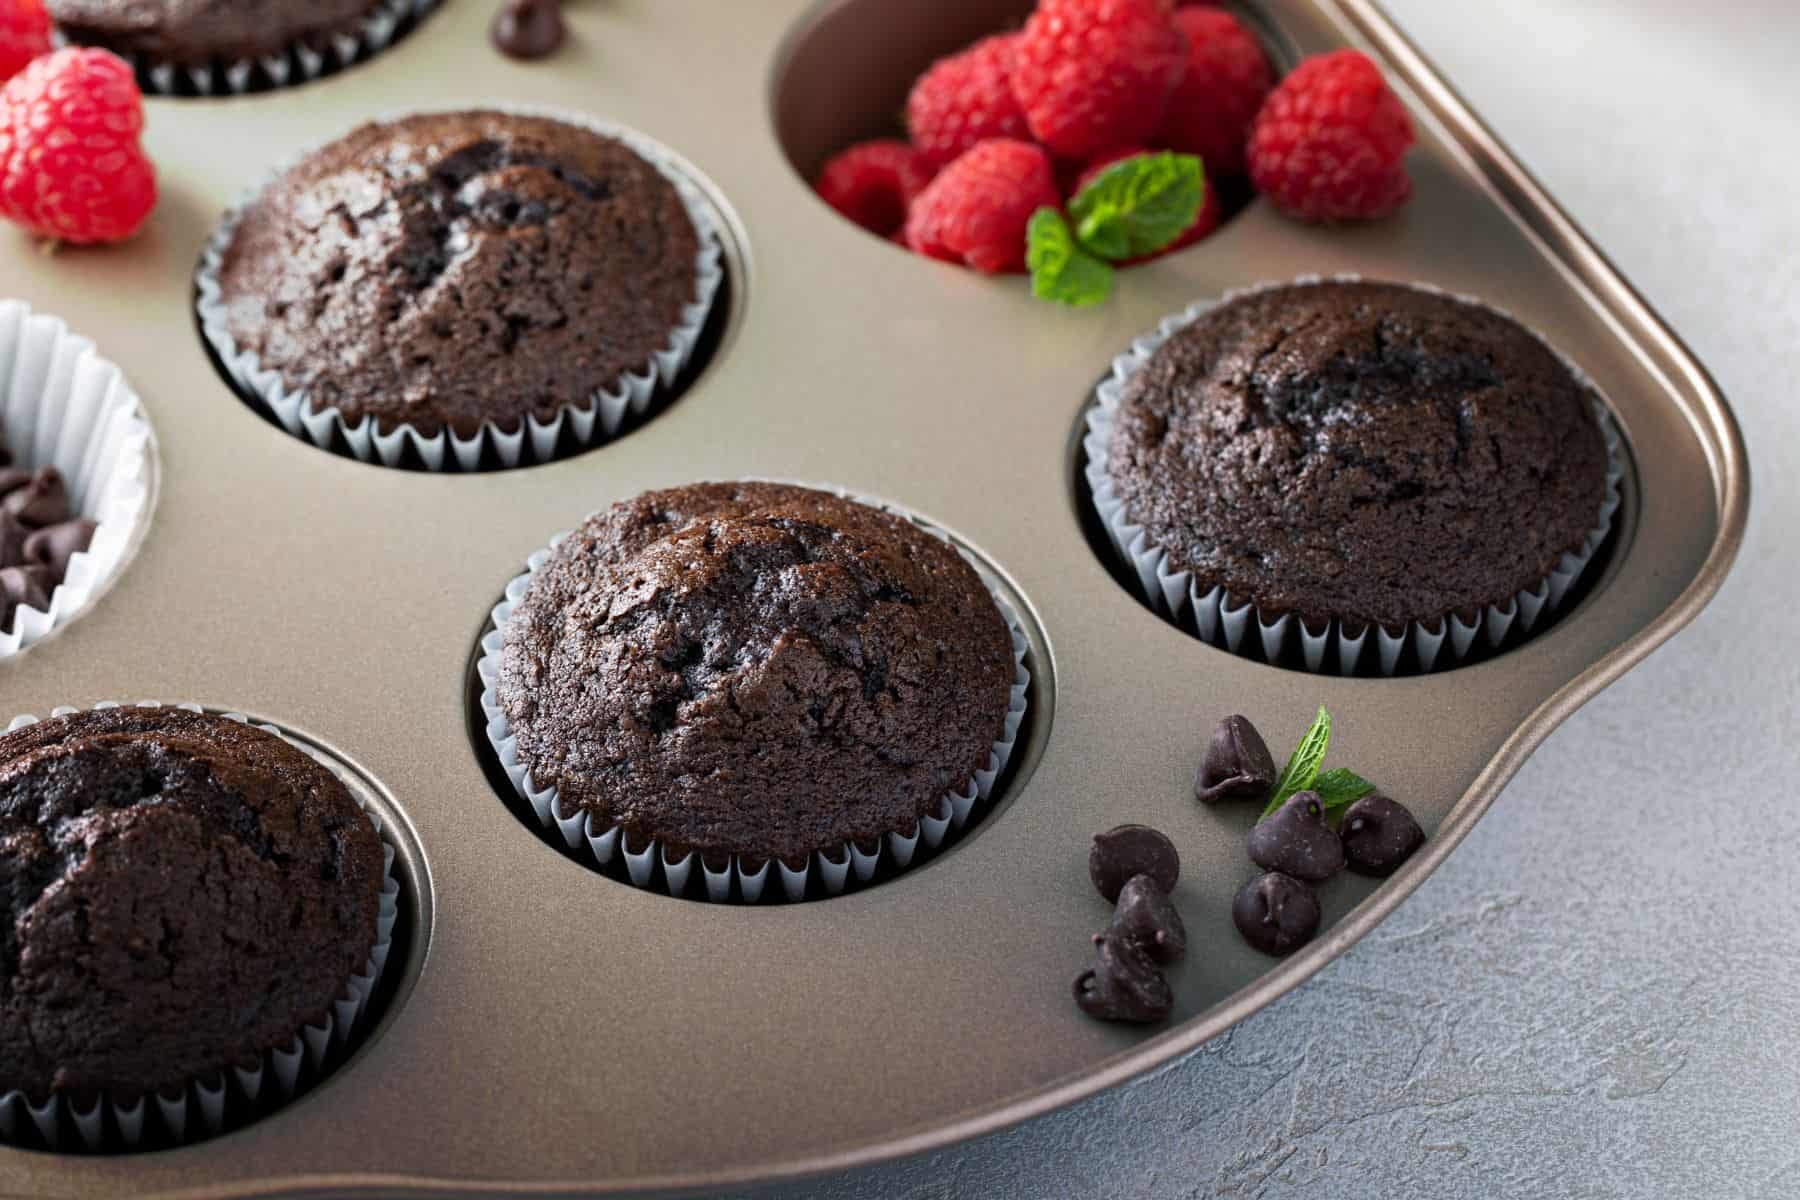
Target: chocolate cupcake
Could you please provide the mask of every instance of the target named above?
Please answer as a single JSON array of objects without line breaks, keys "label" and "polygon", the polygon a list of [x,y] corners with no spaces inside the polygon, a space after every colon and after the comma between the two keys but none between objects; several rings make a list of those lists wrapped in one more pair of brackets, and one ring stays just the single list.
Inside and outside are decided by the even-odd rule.
[{"label": "chocolate cupcake", "polygon": [[484,443],[491,443],[505,466],[517,463],[528,431],[535,457],[549,457],[566,423],[581,446],[615,434],[628,414],[645,412],[655,391],[673,384],[697,343],[721,276],[717,236],[704,200],[656,147],[635,135],[523,112],[471,111],[423,114],[360,127],[280,173],[222,227],[201,267],[199,306],[204,330],[240,388],[268,405],[289,429],[326,445],[340,431],[355,455],[394,463],[410,441],[428,467],[443,466],[446,441],[464,467],[478,466]]},{"label": "chocolate cupcake", "polygon": [[1097,507],[1152,598],[1178,614],[1191,605],[1195,628],[1215,641],[1253,614],[1266,656],[1278,662],[1295,628],[1308,666],[1317,669],[1332,641],[1347,674],[1372,629],[1390,671],[1410,633],[1426,670],[1447,637],[1458,660],[1481,634],[1496,645],[1515,624],[1527,629],[1557,601],[1599,545],[1618,501],[1614,438],[1596,391],[1539,338],[1500,312],[1418,286],[1338,280],[1277,286],[1242,294],[1172,323],[1119,361],[1090,420],[1089,475]]},{"label": "chocolate cupcake", "polygon": [[0,1119],[21,1100],[53,1140],[57,1106],[92,1115],[104,1100],[127,1135],[146,1098],[154,1098],[177,1140],[185,1129],[187,1094],[233,1073],[241,1082],[275,1054],[299,1055],[302,1042],[351,1019],[368,991],[392,918],[384,847],[374,825],[336,774],[268,729],[187,708],[132,706],[68,712],[0,735],[0,966],[8,986],[0,992]]},{"label": "chocolate cupcake", "polygon": [[171,93],[183,82],[202,94],[224,91],[242,92],[259,82],[279,85],[313,78],[328,68],[347,65],[388,45],[402,24],[428,11],[433,0],[315,0],[303,4],[280,0],[46,0],[46,8],[63,36],[71,42],[105,48],[131,61],[152,92]]},{"label": "chocolate cupcake", "polygon": [[840,888],[852,866],[866,878],[885,844],[902,866],[921,835],[933,843],[991,787],[1015,738],[1024,706],[1023,641],[973,568],[950,544],[901,517],[827,492],[776,483],[707,483],[644,494],[597,514],[535,561],[495,615],[499,632],[484,644],[495,747],[546,823],[553,817],[606,862],[620,848],[643,863],[631,873],[641,885],[658,856],[678,893],[697,858],[715,898],[728,888],[733,861],[746,891],[757,893],[773,859],[794,897],[804,890],[810,861],[817,858],[828,890]]}]

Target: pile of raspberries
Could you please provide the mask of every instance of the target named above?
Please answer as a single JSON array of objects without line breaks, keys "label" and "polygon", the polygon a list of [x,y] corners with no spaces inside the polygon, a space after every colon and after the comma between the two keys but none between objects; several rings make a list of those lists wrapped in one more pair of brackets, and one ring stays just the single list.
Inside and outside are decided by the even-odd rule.
[{"label": "pile of raspberries", "polygon": [[826,163],[814,185],[824,201],[855,223],[924,255],[994,273],[1024,270],[1026,224],[1036,208],[1062,205],[1099,167],[1145,150],[1172,150],[1199,156],[1207,178],[1205,200],[1194,223],[1175,244],[1187,245],[1210,233],[1220,218],[1216,181],[1241,176],[1284,213],[1304,221],[1335,222],[1383,217],[1405,203],[1412,189],[1402,161],[1414,135],[1406,112],[1368,56],[1348,49],[1307,59],[1277,85],[1258,39],[1227,11],[1204,4],[1175,7],[1170,0],[1040,0],[1020,32],[996,34],[933,64],[914,84],[905,109],[909,140],[885,139],[855,144]]}]

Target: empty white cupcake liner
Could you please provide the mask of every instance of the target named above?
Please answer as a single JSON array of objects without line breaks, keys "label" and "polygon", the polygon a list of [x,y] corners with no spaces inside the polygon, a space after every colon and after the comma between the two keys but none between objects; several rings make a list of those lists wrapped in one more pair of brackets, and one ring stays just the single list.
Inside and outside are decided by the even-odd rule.
[{"label": "empty white cupcake liner", "polygon": [[120,54],[133,68],[147,94],[170,96],[181,94],[184,83],[200,96],[242,95],[262,81],[275,88],[301,84],[317,78],[330,67],[344,68],[370,57],[388,46],[408,20],[419,21],[436,6],[437,0],[384,0],[367,14],[354,32],[339,33],[326,39],[323,46],[303,38],[281,51],[256,58],[198,64],[173,64],[142,53],[126,52]]},{"label": "empty white cupcake liner", "polygon": [[18,465],[33,470],[52,465],[62,473],[72,512],[98,523],[88,550],[73,557],[46,610],[19,606],[8,626],[0,627],[0,660],[18,653],[72,619],[122,570],[152,502],[156,455],[152,432],[139,400],[116,365],[100,357],[90,340],[72,333],[61,319],[33,312],[22,301],[0,300],[0,435]]},{"label": "empty white cupcake liner", "polygon": [[[1353,675],[1372,644],[1379,672],[1392,676],[1410,645],[1420,672],[1458,665],[1478,650],[1496,648],[1515,631],[1525,636],[1558,609],[1605,540],[1621,502],[1620,487],[1624,469],[1620,434],[1600,392],[1581,370],[1531,330],[1593,395],[1593,407],[1608,453],[1604,493],[1596,522],[1577,549],[1563,554],[1548,576],[1498,605],[1487,606],[1471,622],[1452,612],[1433,622],[1413,622],[1396,634],[1379,624],[1364,625],[1353,635],[1335,618],[1316,631],[1290,612],[1266,616],[1254,602],[1232,596],[1220,585],[1203,592],[1190,573],[1173,569],[1167,551],[1152,543],[1145,527],[1133,522],[1107,471],[1115,419],[1125,384],[1172,335],[1222,303],[1274,287],[1327,282],[1319,276],[1303,276],[1291,281],[1236,289],[1168,317],[1114,359],[1109,375],[1096,389],[1097,403],[1088,409],[1083,444],[1091,502],[1119,556],[1131,567],[1139,596],[1153,611],[1215,646],[1252,658],[1258,649],[1266,662],[1285,663],[1293,640],[1298,642],[1300,662],[1311,672]],[[1460,300],[1501,312],[1478,298],[1455,296]],[[1426,284],[1406,285],[1435,294],[1450,294]],[[1358,282],[1359,275],[1337,275],[1329,282]]]},{"label": "empty white cupcake liner", "polygon": [[[1009,630],[1015,671],[1001,737],[993,743],[988,760],[960,790],[945,792],[935,812],[920,819],[910,831],[885,834],[868,852],[853,842],[843,843],[834,858],[828,850],[815,851],[798,870],[777,859],[748,862],[738,855],[717,870],[697,851],[671,861],[654,839],[640,849],[629,846],[620,826],[599,827],[587,811],[562,816],[556,787],[536,787],[518,753],[517,741],[496,693],[506,624],[536,573],[568,534],[565,530],[529,558],[527,571],[508,582],[503,599],[491,612],[491,623],[481,640],[477,671],[483,687],[479,701],[487,721],[485,734],[516,794],[528,804],[543,828],[555,827],[571,852],[604,868],[622,858],[627,879],[635,886],[683,895],[695,870],[704,878],[706,899],[720,902],[730,900],[734,879],[741,899],[752,904],[761,899],[772,874],[779,877],[786,900],[802,900],[815,869],[826,896],[840,895],[854,880],[870,881],[885,856],[896,872],[911,867],[921,843],[930,850],[939,847],[952,829],[962,829],[979,806],[989,801],[1013,754],[1026,711],[1030,676],[1024,660],[1030,645],[1017,612],[1003,595],[988,589]],[[905,519],[929,534],[950,542],[946,533],[897,508],[872,499],[839,492],[846,497]]]},{"label": "empty white cupcake liner", "polygon": [[[0,1144],[15,1144],[31,1129],[52,1149],[106,1150],[116,1144],[132,1150],[145,1143],[153,1110],[169,1140],[177,1145],[217,1134],[271,1094],[283,1103],[295,1095],[306,1069],[315,1073],[347,1047],[388,962],[398,915],[399,885],[393,870],[397,851],[383,829],[380,815],[366,806],[354,781],[344,780],[382,839],[385,878],[380,899],[376,940],[361,973],[352,977],[321,1023],[303,1027],[288,1045],[267,1051],[256,1066],[232,1066],[212,1076],[190,1080],[179,1089],[142,1096],[128,1104],[102,1097],[85,1110],[68,1098],[54,1095],[40,1104],[18,1090],[0,1093]],[[283,738],[343,778],[337,766],[271,724],[255,723],[255,727]],[[36,715],[13,717],[5,733],[39,722]],[[82,710],[64,705],[51,711],[54,718]],[[232,712],[219,714],[240,723],[252,724],[244,714]],[[173,706],[193,712],[204,712],[199,704],[187,702]],[[136,701],[135,707],[163,707],[157,700]],[[120,708],[119,702],[101,702],[94,709]]]},{"label": "empty white cupcake liner", "polygon": [[302,388],[289,389],[276,369],[264,367],[253,352],[238,346],[230,331],[220,278],[224,257],[244,212],[266,187],[302,159],[277,169],[229,211],[206,243],[196,278],[196,309],[202,332],[240,392],[264,404],[288,432],[329,450],[338,436],[358,460],[395,466],[410,444],[428,470],[478,470],[484,450],[491,446],[504,467],[551,460],[566,427],[583,449],[612,440],[630,419],[643,417],[660,391],[672,389],[701,341],[725,274],[722,228],[710,202],[670,150],[639,132],[578,113],[522,106],[483,104],[474,108],[559,120],[621,141],[655,167],[675,188],[700,240],[696,261],[696,293],[663,345],[648,361],[578,403],[565,405],[547,422],[528,411],[510,433],[489,420],[467,439],[447,427],[430,436],[405,423],[381,433],[373,416],[351,424],[336,407],[317,407]]}]

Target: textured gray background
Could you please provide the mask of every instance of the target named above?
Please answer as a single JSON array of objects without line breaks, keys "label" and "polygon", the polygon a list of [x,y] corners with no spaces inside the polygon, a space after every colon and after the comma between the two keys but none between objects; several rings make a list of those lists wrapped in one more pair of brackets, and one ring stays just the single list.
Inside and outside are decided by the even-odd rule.
[{"label": "textured gray background", "polygon": [[819,1200],[1084,1197],[1643,1197],[1800,1197],[1800,795],[1796,795],[1800,639],[1794,634],[1800,423],[1800,8],[1790,0],[1387,0],[1390,11],[1711,368],[1738,412],[1751,450],[1754,496],[1749,540],[1723,592],[1695,624],[1568,722],[1536,755],[1448,863],[1377,932],[1298,991],[1173,1067],[1085,1104],[967,1146],[782,1193]]}]

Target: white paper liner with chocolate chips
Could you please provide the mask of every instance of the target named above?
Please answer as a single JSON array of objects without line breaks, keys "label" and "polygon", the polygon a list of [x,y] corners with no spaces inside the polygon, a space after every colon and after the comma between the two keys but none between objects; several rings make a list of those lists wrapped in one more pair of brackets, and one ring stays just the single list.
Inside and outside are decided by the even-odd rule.
[{"label": "white paper liner with chocolate chips", "polygon": [[20,301],[0,301],[0,660],[23,651],[78,615],[119,573],[131,553],[151,508],[156,463],[154,440],[140,403],[118,367],[99,356],[92,342],[71,332],[61,319],[33,312]]},{"label": "white paper liner with chocolate chips", "polygon": [[695,294],[660,347],[637,368],[596,390],[583,402],[563,405],[548,421],[526,412],[510,431],[489,420],[466,438],[447,426],[430,435],[407,423],[384,430],[372,415],[352,422],[336,407],[319,407],[303,387],[290,387],[279,371],[264,365],[253,351],[241,347],[231,333],[221,280],[224,259],[244,212],[262,191],[308,155],[302,155],[273,171],[226,214],[205,245],[196,277],[195,307],[203,334],[239,392],[263,405],[289,433],[328,450],[341,443],[358,460],[395,467],[411,449],[419,464],[432,471],[480,469],[487,452],[504,468],[553,460],[566,430],[579,450],[602,444],[620,435],[628,422],[645,417],[655,401],[671,394],[704,336],[726,272],[720,217],[671,150],[638,131],[580,113],[520,105],[486,104],[484,110],[561,121],[621,142],[649,163],[674,187],[699,239],[695,263]]},{"label": "white paper liner with chocolate chips", "polygon": [[[1030,644],[1018,614],[999,591],[989,591],[1009,631],[1014,672],[1002,734],[994,743],[987,762],[962,788],[945,793],[936,809],[907,831],[890,833],[868,846],[846,841],[836,852],[818,850],[798,869],[779,860],[748,861],[737,855],[713,863],[696,851],[671,860],[655,840],[634,847],[619,826],[601,826],[583,809],[565,813],[555,787],[537,787],[519,756],[516,738],[497,693],[507,622],[535,575],[567,535],[566,530],[530,556],[527,570],[509,582],[480,641],[477,673],[483,687],[478,701],[487,721],[484,733],[514,791],[529,807],[542,827],[556,829],[570,852],[604,869],[621,859],[631,885],[683,896],[697,871],[703,879],[706,900],[754,903],[767,897],[803,901],[815,871],[825,896],[837,896],[854,885],[870,881],[885,861],[890,874],[910,868],[921,847],[935,851],[952,831],[963,829],[979,807],[989,802],[1014,753],[1027,710],[1030,674],[1025,661]],[[891,504],[824,486],[825,491],[888,512],[949,543],[946,533]],[[781,879],[780,897],[767,888],[773,874]]]},{"label": "white paper liner with chocolate chips", "polygon": [[[1374,624],[1353,627],[1335,619],[1315,628],[1291,613],[1264,614],[1253,601],[1232,595],[1221,585],[1202,591],[1190,572],[1173,569],[1168,552],[1151,541],[1144,525],[1134,522],[1107,471],[1115,420],[1125,385],[1174,334],[1223,303],[1275,287],[1326,282],[1321,276],[1303,276],[1295,280],[1231,290],[1215,300],[1201,301],[1166,319],[1113,360],[1108,377],[1095,389],[1096,402],[1086,413],[1083,446],[1090,501],[1119,557],[1128,567],[1139,597],[1156,613],[1212,644],[1236,654],[1322,673],[1354,675],[1371,653],[1374,666],[1384,675],[1394,674],[1408,650],[1421,673],[1458,665],[1480,650],[1498,648],[1511,636],[1527,636],[1561,607],[1605,540],[1620,505],[1624,462],[1620,436],[1606,403],[1580,369],[1558,354],[1565,367],[1594,395],[1593,410],[1608,452],[1603,494],[1594,525],[1578,547],[1562,556],[1548,575],[1500,604],[1490,605],[1470,619],[1453,612],[1432,621],[1415,621],[1396,631]],[[1359,275],[1337,275],[1328,282],[1359,283]],[[1458,300],[1500,312],[1476,298],[1457,296]],[[1406,285],[1424,292],[1440,292],[1427,284]]]},{"label": "white paper liner with chocolate chips", "polygon": [[[388,963],[399,911],[400,886],[394,872],[396,850],[377,812],[368,806],[361,788],[331,761],[273,725],[252,721],[242,713],[226,712],[219,715],[280,737],[339,776],[382,840],[384,872],[374,942],[362,971],[351,977],[321,1022],[303,1027],[287,1045],[269,1049],[260,1058],[124,1102],[103,1095],[84,1105],[64,1096],[33,1097],[17,1090],[0,1091],[0,1144],[40,1145],[51,1150],[101,1152],[184,1144],[206,1138],[242,1124],[275,1103],[283,1103],[346,1055]],[[9,732],[37,723],[40,718],[28,714],[15,717],[0,732]],[[53,718],[84,710],[61,705],[50,712]],[[205,711],[198,703],[185,702],[172,706],[196,713]],[[122,707],[111,701],[90,706],[96,710]],[[135,707],[163,707],[159,701],[137,701]]]}]

